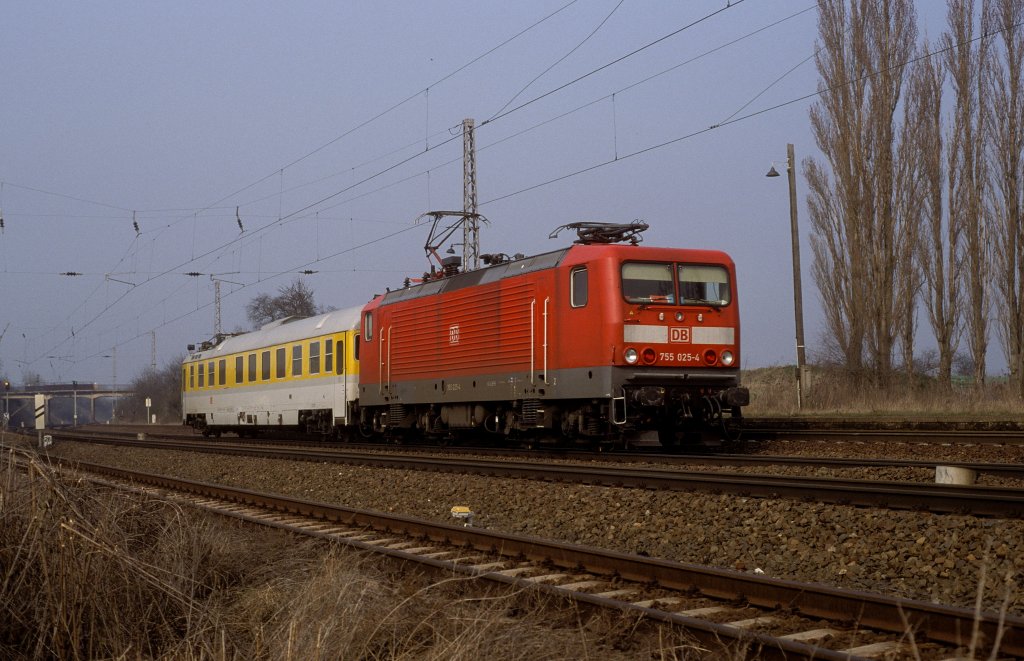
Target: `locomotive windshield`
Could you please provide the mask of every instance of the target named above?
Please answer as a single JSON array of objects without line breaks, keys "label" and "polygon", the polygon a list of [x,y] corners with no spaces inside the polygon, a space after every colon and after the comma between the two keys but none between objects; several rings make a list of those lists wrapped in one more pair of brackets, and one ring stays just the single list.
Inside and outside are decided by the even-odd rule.
[{"label": "locomotive windshield", "polygon": [[680,290],[683,298],[683,304],[707,304],[715,306],[724,306],[730,302],[730,291],[727,270],[722,266],[679,265],[678,269]]},{"label": "locomotive windshield", "polygon": [[726,305],[731,301],[728,272],[723,266],[628,262],[622,265],[622,289],[625,299],[630,303],[653,304],[675,304],[678,300],[683,305],[703,304],[718,307]]}]

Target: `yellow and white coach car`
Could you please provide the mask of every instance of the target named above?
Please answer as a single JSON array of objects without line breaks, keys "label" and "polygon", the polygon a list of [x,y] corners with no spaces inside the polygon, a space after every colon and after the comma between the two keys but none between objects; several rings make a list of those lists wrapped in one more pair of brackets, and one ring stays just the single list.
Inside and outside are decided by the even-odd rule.
[{"label": "yellow and white coach car", "polygon": [[257,331],[226,337],[202,344],[196,352],[192,346],[182,366],[182,400],[183,422],[207,436],[218,436],[224,432],[234,432],[242,436],[254,435],[264,428],[291,429],[308,433],[337,434],[355,422],[354,405],[358,395],[358,352],[360,308],[350,308],[307,318],[289,318],[269,323]]}]

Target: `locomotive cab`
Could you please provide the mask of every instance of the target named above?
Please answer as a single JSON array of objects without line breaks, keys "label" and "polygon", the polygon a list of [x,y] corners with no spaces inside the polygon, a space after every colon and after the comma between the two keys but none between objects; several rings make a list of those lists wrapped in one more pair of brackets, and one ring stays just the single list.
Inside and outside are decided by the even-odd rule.
[{"label": "locomotive cab", "polygon": [[662,445],[676,446],[680,434],[719,430],[727,436],[729,423],[738,423],[742,407],[749,403],[749,392],[739,385],[739,325],[734,293],[734,265],[723,253],[689,251],[673,256],[673,261],[624,259],[620,267],[623,320],[623,360],[628,367],[622,377],[623,401],[627,419],[630,404],[634,407],[641,427],[655,426]]}]

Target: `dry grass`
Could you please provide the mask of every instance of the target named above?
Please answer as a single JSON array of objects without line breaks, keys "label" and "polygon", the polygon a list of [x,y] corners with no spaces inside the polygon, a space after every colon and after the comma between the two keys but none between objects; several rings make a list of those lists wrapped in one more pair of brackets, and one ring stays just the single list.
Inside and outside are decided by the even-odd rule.
[{"label": "dry grass", "polygon": [[852,378],[841,371],[822,368],[811,368],[802,411],[797,407],[796,366],[781,366],[743,371],[743,384],[751,390],[751,404],[743,412],[749,416],[786,416],[801,413],[806,415],[837,416],[855,419],[861,416],[948,421],[989,420],[1024,422],[1024,403],[1001,383],[988,384],[980,390],[969,386],[957,386],[948,391],[929,379],[901,380],[887,388],[880,388],[865,380]]},{"label": "dry grass", "polygon": [[618,613],[578,611],[561,601],[549,602],[537,594],[485,586],[470,579],[409,574],[408,565],[382,562],[329,544],[215,518],[139,496],[115,492],[74,481],[48,465],[34,463],[28,477],[13,468],[12,453],[5,450],[0,466],[0,655],[4,659],[360,659],[672,659],[697,658],[679,632]]}]

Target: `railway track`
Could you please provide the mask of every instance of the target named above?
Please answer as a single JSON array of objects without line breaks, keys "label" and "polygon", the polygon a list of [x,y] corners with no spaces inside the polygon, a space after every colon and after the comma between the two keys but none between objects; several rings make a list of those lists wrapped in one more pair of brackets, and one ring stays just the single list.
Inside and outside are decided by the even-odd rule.
[{"label": "railway track", "polygon": [[[999,423],[1000,429],[981,428],[981,423],[965,423],[965,428],[952,428],[948,425],[913,423],[867,423],[856,427],[847,421],[829,420],[758,418],[747,418],[738,442],[783,440],[834,443],[899,443],[929,445],[996,445],[1017,446],[1024,445],[1024,423]],[[137,425],[121,433],[149,432],[182,439],[197,438],[197,434],[176,426],[161,425],[155,429],[146,425]],[[642,445],[633,449],[642,451],[652,449]],[[100,432],[94,427],[88,430]]]},{"label": "railway track", "polygon": [[774,579],[747,573],[684,564],[463,526],[454,526],[368,511],[79,462],[74,470],[105,476],[119,488],[132,488],[154,497],[172,500],[254,523],[273,526],[440,569],[564,597],[596,607],[617,609],[684,628],[709,649],[739,648],[756,658],[816,659],[887,658],[949,658],[969,650],[986,654],[994,647],[1000,656],[1024,657],[1024,618],[961,609],[808,583]]},{"label": "railway track", "polygon": [[[647,463],[675,465],[736,466],[799,466],[840,469],[857,468],[918,468],[933,470],[940,466],[954,466],[970,469],[980,473],[1016,478],[1024,478],[1024,464],[953,460],[948,461],[872,458],[853,458],[774,455],[757,455],[725,452],[717,450],[694,453],[662,453],[659,448],[648,448],[633,452],[610,452],[564,449],[535,449],[525,450],[505,447],[483,446],[445,446],[412,444],[404,445],[373,443],[345,443],[288,439],[259,439],[223,438],[215,442],[229,446],[260,446],[274,445],[372,452],[393,452],[407,454],[450,454],[459,453],[506,458],[562,460],[584,462],[619,463]],[[169,441],[212,442],[193,434],[170,434],[163,432],[149,436],[145,432],[83,431],[79,432],[58,430],[59,437],[77,440],[137,440],[139,433],[150,438]]]},{"label": "railway track", "polygon": [[87,435],[65,437],[84,441],[117,443],[158,449],[301,461],[329,462],[387,468],[452,473],[468,473],[496,477],[521,478],[633,488],[672,490],[698,490],[768,498],[788,498],[849,505],[1014,518],[1024,517],[1024,490],[1004,487],[968,486],[925,483],[858,480],[801,476],[786,476],[623,467],[619,465],[609,467],[528,461],[491,461],[476,459],[397,455],[331,449],[237,445],[199,441],[168,441],[148,439],[120,440],[98,438]]},{"label": "railway track", "polygon": [[907,428],[903,429],[858,429],[831,427],[799,427],[791,425],[771,425],[762,423],[743,427],[742,439],[752,441],[786,440],[793,441],[808,441],[828,443],[844,442],[930,444],[951,445],[1024,445],[1024,430],[980,430]]}]

